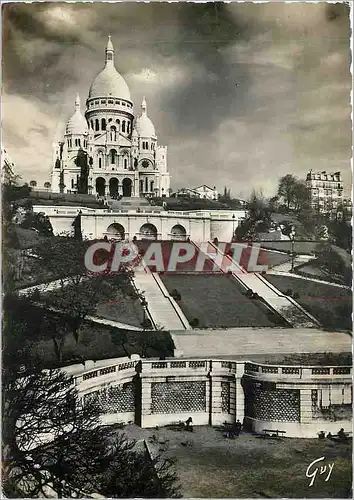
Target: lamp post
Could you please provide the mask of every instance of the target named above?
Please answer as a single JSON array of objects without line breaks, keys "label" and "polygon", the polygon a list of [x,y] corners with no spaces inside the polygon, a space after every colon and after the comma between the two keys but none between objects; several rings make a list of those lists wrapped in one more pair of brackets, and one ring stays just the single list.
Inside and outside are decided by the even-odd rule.
[{"label": "lamp post", "polygon": [[235,214],[232,215],[233,225],[232,240],[232,241],[234,240],[235,232]]},{"label": "lamp post", "polygon": [[296,227],[292,226],[290,234],[291,244],[291,273],[294,273],[294,257],[295,257],[294,253],[294,249],[295,233],[295,228]]}]

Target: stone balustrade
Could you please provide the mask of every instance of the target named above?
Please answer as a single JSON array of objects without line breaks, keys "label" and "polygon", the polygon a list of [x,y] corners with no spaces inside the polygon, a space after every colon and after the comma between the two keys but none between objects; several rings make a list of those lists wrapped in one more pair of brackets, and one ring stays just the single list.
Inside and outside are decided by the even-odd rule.
[{"label": "stone balustrade", "polygon": [[137,354],[130,358],[96,361],[88,361],[84,365],[76,365],[65,369],[72,378],[82,398],[98,398],[103,409],[103,422],[108,423],[134,421],[143,427],[172,424],[192,417],[194,425],[220,425],[226,422],[233,423],[237,418],[257,432],[265,428],[285,430],[288,437],[316,437],[319,427],[326,431],[337,432],[339,427],[350,428],[351,423],[349,419],[332,418],[329,409],[339,415],[348,414],[352,400],[352,366],[315,366],[259,364],[248,361],[173,358],[169,359],[141,359]]}]

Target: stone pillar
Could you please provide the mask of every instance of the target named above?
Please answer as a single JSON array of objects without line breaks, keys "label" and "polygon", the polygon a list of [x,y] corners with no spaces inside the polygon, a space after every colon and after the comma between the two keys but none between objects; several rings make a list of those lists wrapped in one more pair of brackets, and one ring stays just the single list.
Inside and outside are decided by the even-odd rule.
[{"label": "stone pillar", "polygon": [[151,414],[151,405],[152,401],[151,392],[151,379],[142,377],[141,382],[141,427],[145,427],[145,417],[150,416]]},{"label": "stone pillar", "polygon": [[123,188],[122,184],[118,179],[118,195],[121,196],[123,195]]},{"label": "stone pillar", "polygon": [[312,420],[312,408],[311,389],[300,389],[300,422],[301,424],[306,423],[310,423]]},{"label": "stone pillar", "polygon": [[210,421],[211,425],[221,425],[223,420],[222,415],[222,399],[221,376],[214,376],[211,372],[210,376],[211,394],[211,398],[210,405],[211,403],[210,412],[211,417]]},{"label": "stone pillar", "polygon": [[138,173],[136,170],[134,173],[134,177],[132,185],[132,196],[134,197],[138,197],[140,196],[139,191],[139,178]]},{"label": "stone pillar", "polygon": [[244,373],[244,363],[237,363],[236,367],[235,382],[235,393],[236,397],[235,412],[235,420],[239,419],[242,424],[245,416],[245,396],[243,388],[241,384],[242,377]]}]

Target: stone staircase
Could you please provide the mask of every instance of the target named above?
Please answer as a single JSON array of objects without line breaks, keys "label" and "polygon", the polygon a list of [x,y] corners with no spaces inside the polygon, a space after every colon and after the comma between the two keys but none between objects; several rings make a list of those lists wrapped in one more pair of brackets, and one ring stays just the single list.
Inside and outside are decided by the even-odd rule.
[{"label": "stone staircase", "polygon": [[160,206],[151,205],[147,199],[143,197],[125,197],[120,200],[109,199],[107,203],[113,210],[131,210],[152,211],[156,211],[161,212],[159,211],[165,210]]},{"label": "stone staircase", "polygon": [[172,297],[170,297],[168,292],[159,278],[158,274],[152,273],[147,269],[148,271],[136,272],[133,279],[137,289],[144,293],[148,306],[151,317],[156,325],[170,331],[191,329],[188,321],[179,307]]},{"label": "stone staircase", "polygon": [[308,328],[319,326],[318,322],[308,313],[303,309],[294,301],[290,298],[284,295],[264,278],[260,275],[256,273],[243,273],[236,276],[245,286],[258,294],[270,307],[276,311],[290,324],[295,327]]}]

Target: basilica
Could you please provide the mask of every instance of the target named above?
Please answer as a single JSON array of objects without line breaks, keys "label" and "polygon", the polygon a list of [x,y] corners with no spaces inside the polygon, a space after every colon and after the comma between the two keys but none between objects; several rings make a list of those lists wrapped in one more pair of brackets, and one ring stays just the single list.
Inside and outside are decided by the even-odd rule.
[{"label": "basilica", "polygon": [[168,195],[170,184],[170,175],[167,169],[167,147],[158,144],[155,128],[149,117],[145,97],[142,101],[140,114],[136,119],[129,88],[125,80],[117,71],[114,64],[114,48],[110,36],[105,51],[105,66],[92,82],[86,102],[86,112],[82,114],[79,95],[75,101],[75,112],[67,123],[63,141],[53,145],[53,160],[51,176],[52,192],[91,194],[101,197],[110,197],[114,199],[121,197],[148,197]]}]

